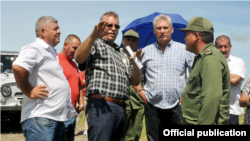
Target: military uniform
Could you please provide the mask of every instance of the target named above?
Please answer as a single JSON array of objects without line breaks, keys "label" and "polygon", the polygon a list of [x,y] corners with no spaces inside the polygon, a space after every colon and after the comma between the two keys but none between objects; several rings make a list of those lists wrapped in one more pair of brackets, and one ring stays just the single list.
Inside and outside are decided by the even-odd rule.
[{"label": "military uniform", "polygon": [[190,73],[186,87],[183,93],[181,105],[181,112],[182,110],[181,120],[184,125],[223,125],[228,124],[229,120],[230,86],[230,78],[228,66],[224,56],[223,56],[221,52],[214,47],[213,42],[205,46],[199,53],[195,58],[192,69],[191,73]]},{"label": "military uniform", "polygon": [[[143,125],[144,109],[144,103],[143,101],[131,85],[130,86],[130,99],[126,101],[125,102],[127,106],[126,107],[126,111],[127,119],[125,131],[125,140],[123,141],[139,141],[142,129],[143,129]],[[144,78],[143,76],[142,78]]]}]

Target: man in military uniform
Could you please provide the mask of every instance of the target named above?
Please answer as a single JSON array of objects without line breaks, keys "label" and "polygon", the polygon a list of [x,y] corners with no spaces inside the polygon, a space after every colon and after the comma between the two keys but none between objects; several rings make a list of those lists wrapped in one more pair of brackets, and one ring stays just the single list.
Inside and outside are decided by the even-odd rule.
[{"label": "man in military uniform", "polygon": [[193,65],[192,70],[189,76],[187,84],[182,97],[181,106],[181,120],[182,124],[187,125],[225,125],[229,123],[230,87],[230,78],[228,66],[224,56],[223,56],[221,52],[216,49],[213,43],[214,36],[213,33],[214,31],[212,23],[208,20],[204,18],[200,17],[193,17],[188,23],[186,28],[182,29],[178,29],[186,32],[185,43],[186,41],[186,50],[187,50],[196,54]]},{"label": "man in military uniform", "polygon": [[[130,85],[130,99],[125,102],[127,106],[126,105],[126,110],[127,118],[125,130],[125,141],[139,141],[141,133],[143,127],[144,107],[144,103],[143,101],[137,93],[142,87],[140,83],[138,86],[134,86]],[[139,37],[138,33],[133,30],[129,30],[124,34],[123,38],[122,43],[124,47],[124,51],[129,57],[129,55],[125,47],[130,46],[131,50],[134,52],[136,52],[136,47],[138,46],[139,42]]]}]

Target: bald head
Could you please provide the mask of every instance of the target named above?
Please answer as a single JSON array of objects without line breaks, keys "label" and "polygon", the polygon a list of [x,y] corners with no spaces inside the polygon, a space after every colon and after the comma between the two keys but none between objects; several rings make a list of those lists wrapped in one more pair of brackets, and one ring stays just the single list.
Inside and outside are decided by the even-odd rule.
[{"label": "bald head", "polygon": [[227,40],[230,45],[231,45],[231,42],[229,37],[225,35],[220,35],[222,36],[218,36],[215,41],[215,46],[217,46],[217,41],[219,40],[223,40],[221,41]]},{"label": "bald head", "polygon": [[215,45],[218,50],[224,55],[226,59],[228,58],[230,54],[231,48],[232,44],[231,46],[230,38],[224,35],[220,35],[222,36],[218,36],[215,41]]},{"label": "bald head", "polygon": [[65,56],[70,60],[74,59],[74,54],[76,50],[78,47],[79,45],[80,47],[81,42],[79,37],[73,34],[71,34],[67,36],[65,40],[63,49],[61,53]]},{"label": "bald head", "polygon": [[81,42],[78,36],[74,35],[75,34],[71,34],[67,36],[65,40],[66,43],[71,44],[71,42],[75,39],[80,41],[78,42]]}]

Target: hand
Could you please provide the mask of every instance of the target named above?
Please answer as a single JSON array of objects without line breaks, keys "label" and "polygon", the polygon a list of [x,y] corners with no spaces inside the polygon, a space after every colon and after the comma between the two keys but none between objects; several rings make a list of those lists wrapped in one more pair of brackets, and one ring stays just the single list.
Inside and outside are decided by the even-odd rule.
[{"label": "hand", "polygon": [[145,104],[149,103],[148,102],[146,98],[146,94],[145,96],[146,92],[143,90],[141,91],[140,91],[139,95]]},{"label": "hand", "polygon": [[40,86],[33,87],[31,91],[30,90],[30,94],[28,94],[28,96],[30,99],[41,98],[43,100],[45,100],[43,96],[49,97],[48,96],[49,90],[45,88],[47,88],[47,86],[45,85],[38,85]]},{"label": "hand", "polygon": [[85,109],[83,108],[85,107],[80,106],[76,107],[76,110],[78,114],[83,110]]},{"label": "hand", "polygon": [[100,21],[97,26],[96,24],[95,27],[93,31],[91,36],[94,38],[99,38],[105,36],[107,33],[104,32],[105,27],[107,26],[108,22],[104,21]]},{"label": "hand", "polygon": [[132,64],[134,68],[138,69],[137,65],[135,64],[134,59],[135,58],[137,57],[141,63],[142,57],[144,56],[144,52],[142,55],[141,52],[142,50],[141,49],[136,52],[133,52],[133,56],[129,58],[131,63]]},{"label": "hand", "polygon": [[180,97],[179,101],[179,105],[181,105],[181,103],[182,97]]},{"label": "hand", "polygon": [[141,62],[143,57],[145,53],[144,51],[141,55],[142,49],[138,49],[140,50],[137,50],[136,54],[139,61]]}]

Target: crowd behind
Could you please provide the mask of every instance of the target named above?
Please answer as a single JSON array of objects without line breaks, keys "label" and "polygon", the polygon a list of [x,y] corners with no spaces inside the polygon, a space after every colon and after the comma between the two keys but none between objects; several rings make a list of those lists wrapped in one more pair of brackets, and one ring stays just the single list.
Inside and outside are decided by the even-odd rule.
[{"label": "crowd behind", "polygon": [[[204,17],[194,17],[188,21],[187,28],[177,29],[186,33],[185,44],[172,40],[171,36],[174,31],[173,22],[169,15],[161,14],[155,17],[153,23],[153,31],[158,41],[141,49],[136,49],[139,44],[140,37],[136,30],[129,30],[124,33],[122,40],[124,48],[128,46],[132,49],[134,55],[130,56],[126,49],[121,50],[115,42],[120,27],[118,14],[112,11],[103,14],[90,35],[82,42],[78,36],[73,34],[68,35],[64,42],[62,51],[58,54],[55,48],[60,41],[60,30],[58,21],[53,16],[43,16],[38,19],[35,26],[36,36],[36,41],[21,48],[18,58],[14,61],[12,70],[18,86],[24,94],[21,115],[22,130],[26,140],[47,141],[57,140],[64,141],[73,141],[76,127],[85,111],[85,124],[84,133],[90,141],[139,141],[143,125],[143,119],[145,115],[146,130],[148,141],[155,141],[163,140],[162,131],[170,125],[239,125],[239,115],[245,114],[243,107],[247,107],[244,120],[245,125],[250,125],[250,78],[241,91],[241,85],[246,75],[246,68],[243,60],[230,54],[232,46],[229,36],[221,35],[214,40],[214,29],[212,23]],[[137,56],[143,67],[139,69],[134,60]]]}]

